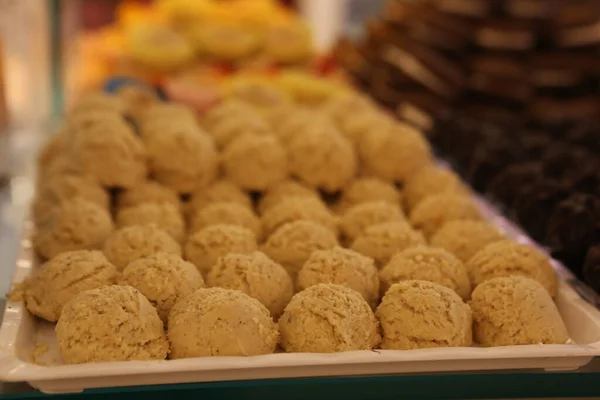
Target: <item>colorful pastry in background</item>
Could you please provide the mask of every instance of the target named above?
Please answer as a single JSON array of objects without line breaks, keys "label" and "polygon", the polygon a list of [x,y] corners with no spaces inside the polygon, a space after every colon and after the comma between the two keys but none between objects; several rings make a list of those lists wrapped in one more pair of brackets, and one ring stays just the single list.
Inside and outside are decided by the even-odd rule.
[{"label": "colorful pastry in background", "polygon": [[315,53],[310,29],[294,11],[275,0],[157,0],[148,4],[126,1],[118,7],[114,24],[81,37],[79,46],[81,58],[75,71],[73,91],[95,89],[110,76],[129,76],[161,88],[172,98],[201,110],[212,104],[223,86],[223,77],[239,71],[270,76],[281,70],[293,68],[294,72],[282,76],[282,85],[293,92],[292,97],[314,102],[313,96],[320,100],[324,94],[336,89],[327,84],[312,80],[312,75],[325,75],[333,70],[331,61]]}]

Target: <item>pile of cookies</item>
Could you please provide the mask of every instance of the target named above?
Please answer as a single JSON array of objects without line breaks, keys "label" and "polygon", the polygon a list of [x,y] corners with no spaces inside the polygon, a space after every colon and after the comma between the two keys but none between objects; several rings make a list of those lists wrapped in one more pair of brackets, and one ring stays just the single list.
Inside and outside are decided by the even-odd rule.
[{"label": "pile of cookies", "polygon": [[57,324],[56,333],[63,361],[69,363],[219,356],[250,356],[276,352],[334,352],[380,348],[402,350],[433,347],[486,346],[567,342],[567,331],[553,299],[558,292],[558,280],[547,257],[535,249],[509,240],[483,218],[457,174],[438,166],[422,133],[391,118],[367,99],[349,89],[315,106],[290,101],[266,103],[261,99],[272,98],[274,88],[266,86],[245,97],[233,95],[199,117],[180,105],[156,102],[134,107],[125,98],[93,93],[82,99],[67,117],[62,131],[52,138],[39,157],[38,192],[33,211],[36,224],[33,246],[45,263],[10,297],[23,300],[30,313]]},{"label": "pile of cookies", "polygon": [[598,54],[600,39],[597,28],[600,20],[600,2],[596,0],[434,0],[417,2],[391,1],[381,15],[368,23],[366,38],[361,42],[342,41],[337,50],[338,59],[362,87],[380,103],[393,109],[401,118],[428,130],[432,145],[471,185],[494,201],[538,242],[546,247],[578,277],[600,293],[600,186],[598,133],[600,129],[600,64]]}]

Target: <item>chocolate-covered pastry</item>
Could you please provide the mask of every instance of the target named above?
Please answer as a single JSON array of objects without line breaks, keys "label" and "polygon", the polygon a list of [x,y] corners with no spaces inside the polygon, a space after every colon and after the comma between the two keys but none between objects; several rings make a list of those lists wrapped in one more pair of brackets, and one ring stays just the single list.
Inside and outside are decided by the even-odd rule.
[{"label": "chocolate-covered pastry", "polygon": [[493,9],[493,2],[485,0],[437,0],[436,3],[441,11],[461,15],[480,18],[490,15]]},{"label": "chocolate-covered pastry", "polygon": [[559,123],[564,121],[575,120],[595,119],[600,113],[600,99],[596,96],[587,96],[573,99],[562,100],[546,97],[541,97],[534,100],[530,103],[527,109],[527,115],[534,120],[543,123]]},{"label": "chocolate-covered pastry", "polygon": [[480,73],[497,77],[519,80],[526,80],[528,71],[527,70],[525,61],[515,57],[510,57],[497,53],[486,53],[484,54],[478,54],[468,60],[470,70],[474,73]]},{"label": "chocolate-covered pastry", "polygon": [[599,243],[592,246],[588,249],[586,257],[584,262],[582,274],[585,281],[589,286],[597,292],[600,292],[600,243]]},{"label": "chocolate-covered pastry", "polygon": [[542,161],[544,165],[544,170],[545,176],[555,180],[566,188],[576,188],[582,180],[586,180],[588,175],[595,174],[598,169],[598,160],[590,153],[584,149],[559,142],[552,146],[548,147],[542,157]]},{"label": "chocolate-covered pastry", "polygon": [[474,149],[472,157],[467,168],[465,177],[476,189],[483,190],[489,182],[505,165],[523,160],[523,155],[520,148],[508,135],[504,134],[502,130],[497,127],[486,127],[480,133],[484,140]]},{"label": "chocolate-covered pastry", "polygon": [[564,187],[557,183],[549,180],[541,180],[525,187],[519,192],[515,206],[515,214],[517,222],[529,233],[531,237],[542,243],[546,242],[547,221],[558,203],[568,196],[568,191]]},{"label": "chocolate-covered pastry", "polygon": [[553,0],[506,0],[503,2],[505,12],[509,15],[517,18],[528,19],[546,19],[552,16],[557,10],[557,1]]},{"label": "chocolate-covered pastry", "polygon": [[491,50],[520,51],[526,51],[532,49],[535,44],[535,35],[534,26],[524,20],[504,19],[506,20],[499,19],[497,20],[488,20],[483,23],[475,33],[474,43],[483,48]]},{"label": "chocolate-covered pastry", "polygon": [[526,130],[517,139],[527,159],[533,161],[540,160],[548,147],[553,145],[555,141],[542,131]]},{"label": "chocolate-covered pastry", "polygon": [[[448,117],[438,120],[430,136],[435,148],[447,159],[453,162],[458,170],[462,172],[466,169],[473,154],[472,150],[482,139],[480,132],[482,124],[464,116],[450,115]],[[466,147],[465,143],[470,143]]]},{"label": "chocolate-covered pastry", "polygon": [[574,1],[558,1],[556,5],[557,8],[550,19],[550,23],[553,28],[567,28],[585,25],[588,25],[596,21],[600,16],[600,9],[597,0],[578,0]]},{"label": "chocolate-covered pastry", "polygon": [[519,109],[520,108],[517,103],[510,104],[503,104],[499,101],[492,101],[484,96],[478,96],[471,93],[463,105],[461,105],[460,110],[464,115],[478,120],[485,123],[497,124],[503,126],[513,126],[519,123],[522,119]]},{"label": "chocolate-covered pastry", "polygon": [[590,46],[596,46],[600,45],[600,19],[598,19],[585,24],[566,28],[558,31],[555,36],[555,41],[559,47],[568,48],[574,48]]},{"label": "chocolate-covered pastry", "polygon": [[595,243],[600,239],[600,200],[597,196],[578,193],[570,196],[558,204],[548,220],[547,233],[548,242],[553,252],[559,255],[569,255],[574,261],[583,259],[589,247]]},{"label": "chocolate-covered pastry", "polygon": [[530,185],[541,179],[543,166],[540,162],[528,162],[509,165],[496,175],[493,178],[486,187],[486,193],[492,198],[504,205],[509,212],[512,212],[515,203],[518,195],[522,188]]},{"label": "chocolate-covered pastry", "polygon": [[464,74],[461,68],[438,52],[433,49],[428,48],[405,36],[396,35],[391,44],[388,44],[382,48],[381,55],[383,60],[396,68],[403,74],[408,76],[415,81],[442,97],[453,98],[459,95],[462,86],[464,82]]},{"label": "chocolate-covered pastry", "polygon": [[587,120],[574,125],[573,127],[566,132],[566,139],[571,143],[585,148],[591,151],[600,152],[600,121],[596,120]]},{"label": "chocolate-covered pastry", "polygon": [[400,119],[408,122],[423,130],[425,133],[430,133],[434,127],[436,119],[449,117],[450,107],[442,100],[438,97],[424,90],[416,90],[414,91],[404,91],[401,102],[396,106],[396,114]]},{"label": "chocolate-covered pastry", "polygon": [[405,21],[402,25],[397,28],[408,37],[418,42],[432,47],[440,51],[447,52],[450,54],[463,50],[468,44],[468,38],[456,33],[439,27],[425,20],[415,19]]},{"label": "chocolate-covered pastry", "polygon": [[382,14],[382,18],[393,24],[400,26],[415,20],[422,21],[431,25],[444,32],[454,36],[458,36],[466,40],[472,36],[475,21],[471,18],[455,14],[440,12],[439,8],[434,4],[427,2],[412,2],[390,1]]},{"label": "chocolate-covered pastry", "polygon": [[526,101],[531,97],[533,92],[531,86],[526,82],[508,78],[499,77],[488,74],[475,72],[471,74],[467,83],[470,90],[471,90],[510,101],[522,103]]}]

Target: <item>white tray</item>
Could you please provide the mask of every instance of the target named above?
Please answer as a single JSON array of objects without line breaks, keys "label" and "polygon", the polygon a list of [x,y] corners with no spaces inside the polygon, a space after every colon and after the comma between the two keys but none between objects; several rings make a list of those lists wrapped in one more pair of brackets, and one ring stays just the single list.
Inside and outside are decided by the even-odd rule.
[{"label": "white tray", "polygon": [[[561,345],[532,345],[489,348],[447,348],[404,351],[385,350],[361,351],[331,354],[277,354],[249,357],[217,357],[145,362],[138,361],[73,365],[61,365],[52,325],[31,316],[21,302],[7,302],[0,334],[0,381],[26,381],[43,392],[50,393],[79,392],[88,388],[196,382],[300,377],[370,375],[428,372],[518,369],[571,370],[584,366],[600,353],[600,311],[585,300],[570,285],[562,281],[556,303],[567,327],[572,343]],[[21,245],[21,253],[17,263],[13,283],[21,282],[37,266],[30,242],[33,226],[28,222]],[[488,217],[510,236],[520,241],[531,242],[516,228],[497,213],[484,201],[479,200],[481,207]],[[565,280],[572,280],[570,273],[556,262],[558,273]]]}]

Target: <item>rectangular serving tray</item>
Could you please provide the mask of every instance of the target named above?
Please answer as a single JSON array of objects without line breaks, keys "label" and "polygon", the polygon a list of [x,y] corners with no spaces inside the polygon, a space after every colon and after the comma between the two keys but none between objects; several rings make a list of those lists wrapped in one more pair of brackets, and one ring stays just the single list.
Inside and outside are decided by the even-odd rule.
[{"label": "rectangular serving tray", "polygon": [[[291,354],[281,353],[250,357],[214,357],[159,361],[137,361],[72,365],[61,364],[56,345],[53,326],[30,315],[21,302],[7,302],[0,332],[0,381],[25,381],[43,392],[50,393],[78,392],[90,388],[196,382],[247,380],[300,377],[376,375],[410,373],[431,373],[453,371],[507,370],[524,369],[573,370],[589,363],[593,357],[600,355],[600,312],[592,303],[598,304],[596,295],[586,292],[565,268],[555,261],[555,266],[562,280],[556,302],[569,332],[571,343],[560,345],[532,345],[483,348],[478,347],[425,349],[405,351],[393,350],[358,351],[332,354]],[[26,222],[20,251],[12,284],[22,282],[38,265],[31,245],[32,223]],[[513,239],[535,245],[532,241],[484,200],[476,198],[487,218]]]}]

